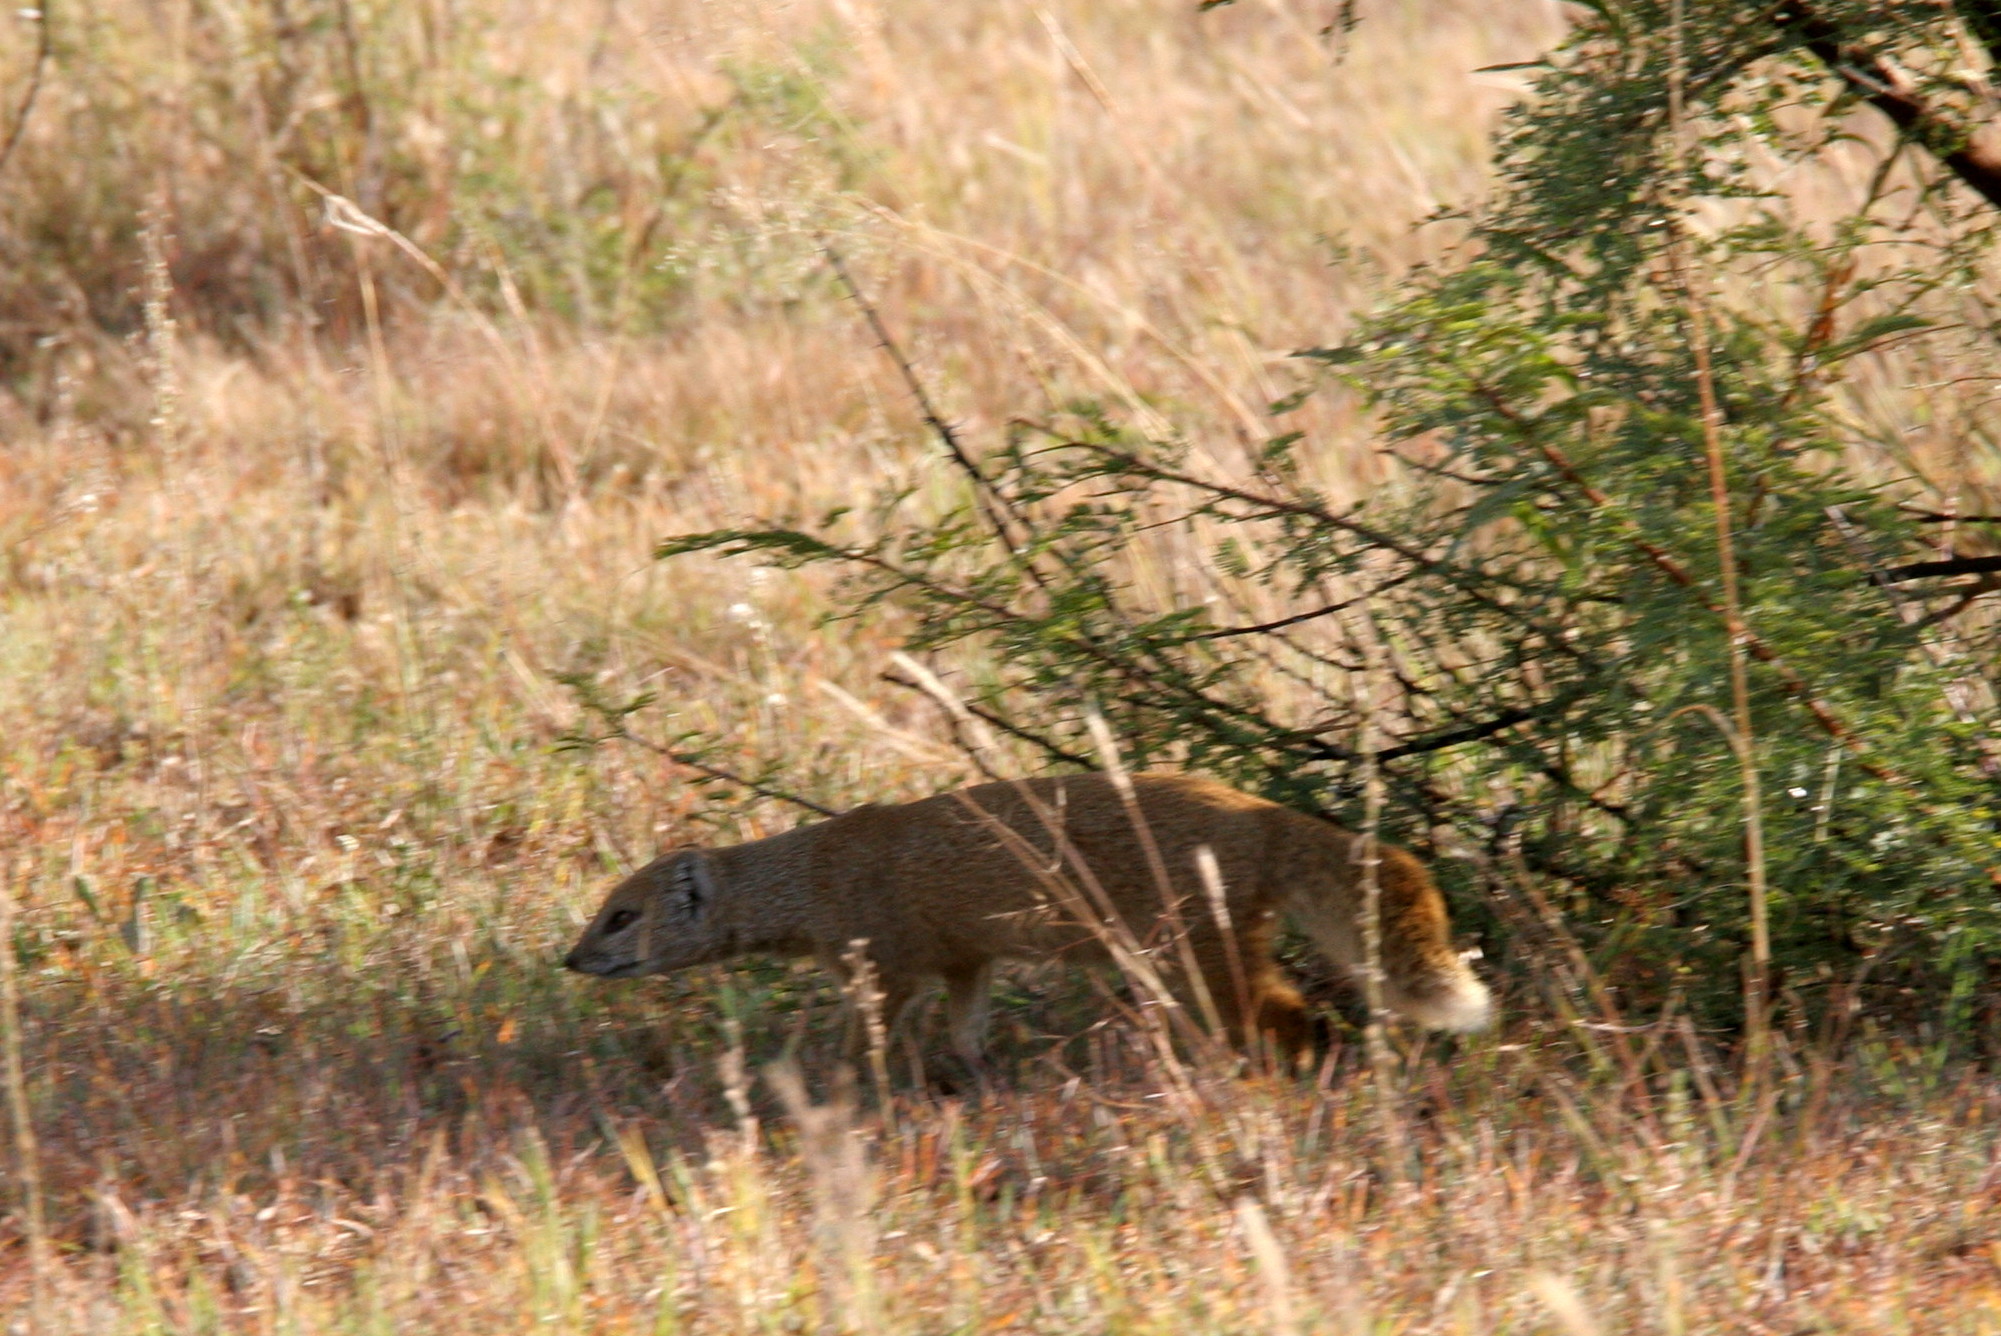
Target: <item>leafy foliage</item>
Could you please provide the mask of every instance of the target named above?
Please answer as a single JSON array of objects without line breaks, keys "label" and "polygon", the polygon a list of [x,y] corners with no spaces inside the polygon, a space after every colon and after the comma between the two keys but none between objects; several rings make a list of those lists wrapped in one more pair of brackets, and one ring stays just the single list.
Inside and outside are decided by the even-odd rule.
[{"label": "leafy foliage", "polygon": [[[1298,436],[1275,434],[1242,477],[1226,477],[1189,442],[1142,440],[1093,407],[1015,429],[1003,448],[976,462],[947,439],[969,483],[965,503],[934,520],[891,504],[872,538],[849,544],[794,528],[714,532],[670,541],[662,556],[705,550],[849,568],[845,613],[891,604],[912,613],[914,651],[953,656],[969,672],[971,705],[1055,764],[1086,764],[1085,710],[1102,709],[1136,762],[1200,768],[1298,806],[1339,814],[1352,806],[1364,746],[1399,797],[1401,837],[1491,869],[1522,860],[1571,888],[1573,911],[1625,987],[1731,1014],[1746,935],[1742,803],[1727,688],[1732,640],[1705,449],[1705,380],[1723,444],[1766,838],[1775,958],[1788,989],[1847,997],[1867,980],[1964,1000],[1997,947],[1995,699],[1976,583],[1942,587],[1918,568],[1925,479],[1884,477],[1873,445],[1899,423],[1843,385],[1849,374],[1905,379],[1924,356],[1985,376],[1997,344],[1985,288],[1993,221],[1963,59],[1990,38],[1981,15],[1935,4],[1744,7],[1607,0],[1550,57],[1496,146],[1501,186],[1456,265],[1419,272],[1345,344],[1302,354],[1361,390],[1379,412],[1397,481],[1350,509],[1317,492]],[[1929,575],[1983,572],[1980,560],[1951,557]]]}]

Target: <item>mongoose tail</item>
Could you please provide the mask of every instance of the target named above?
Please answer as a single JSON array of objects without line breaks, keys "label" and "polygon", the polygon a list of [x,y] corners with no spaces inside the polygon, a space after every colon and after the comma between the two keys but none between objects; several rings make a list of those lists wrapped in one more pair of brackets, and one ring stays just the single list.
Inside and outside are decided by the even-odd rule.
[{"label": "mongoose tail", "polygon": [[[1446,902],[1421,863],[1403,849],[1379,844],[1380,932],[1384,1004],[1425,1028],[1464,1032],[1486,1029],[1493,1017],[1491,993],[1452,945]],[[1327,956],[1346,969],[1359,985],[1364,983],[1365,960],[1359,914],[1362,907],[1362,877],[1354,862],[1360,838],[1350,835],[1339,853],[1329,850],[1314,859],[1338,859],[1349,865],[1293,869],[1283,893],[1286,916]],[[1308,819],[1287,813],[1286,820]]]}]

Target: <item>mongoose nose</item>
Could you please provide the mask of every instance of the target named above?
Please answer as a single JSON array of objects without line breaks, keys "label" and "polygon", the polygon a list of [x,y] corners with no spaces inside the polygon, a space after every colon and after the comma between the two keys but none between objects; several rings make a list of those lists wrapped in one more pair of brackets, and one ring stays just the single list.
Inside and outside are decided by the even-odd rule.
[{"label": "mongoose nose", "polygon": [[565,956],[562,963],[569,970],[581,972],[578,953],[574,950]]}]

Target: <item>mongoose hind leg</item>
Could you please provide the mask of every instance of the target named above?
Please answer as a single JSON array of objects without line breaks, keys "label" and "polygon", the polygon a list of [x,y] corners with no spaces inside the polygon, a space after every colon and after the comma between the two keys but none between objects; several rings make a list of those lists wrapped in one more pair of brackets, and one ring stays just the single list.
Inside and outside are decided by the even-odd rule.
[{"label": "mongoose hind leg", "polygon": [[1237,926],[1235,943],[1220,942],[1212,937],[1196,945],[1197,966],[1232,1040],[1254,1054],[1269,1050],[1285,1065],[1293,1065],[1302,1052],[1310,1051],[1314,1042],[1314,1021],[1297,990],[1285,978],[1273,957],[1275,921],[1263,914]]},{"label": "mongoose hind leg", "polygon": [[1252,1033],[1245,1036],[1248,1044],[1255,1049],[1259,1044],[1268,1044],[1277,1058],[1287,1067],[1295,1066],[1302,1054],[1311,1052],[1316,1045],[1314,1020],[1296,989],[1278,978],[1275,969],[1268,978],[1261,980],[1256,999]]}]

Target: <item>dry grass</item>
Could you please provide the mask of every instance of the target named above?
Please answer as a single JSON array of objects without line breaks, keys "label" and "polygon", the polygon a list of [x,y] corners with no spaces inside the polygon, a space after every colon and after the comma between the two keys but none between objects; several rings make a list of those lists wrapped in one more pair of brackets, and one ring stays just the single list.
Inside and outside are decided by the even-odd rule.
[{"label": "dry grass", "polygon": [[[19,1173],[8,1175],[0,1303],[39,1331],[635,1330],[1532,1331],[1583,1319],[1607,1331],[2001,1330],[2001,1089],[1884,1037],[1820,1064],[1807,1040],[1769,1103],[1663,1025],[1625,1038],[1540,1024],[1525,1001],[1501,1038],[1404,1054],[1406,1165],[1388,1163],[1372,1094],[1347,1051],[1312,1081],[1163,1080],[1077,978],[1024,974],[1003,993],[1004,1092],[971,1102],[900,1084],[891,1126],[876,1105],[791,1119],[755,1072],[790,1050],[824,1088],[830,990],[778,963],[623,987],[563,977],[553,962],[607,881],[663,843],[765,832],[793,819],[772,805],[720,802],[642,753],[553,749],[579,719],[559,672],[661,697],[645,729],[713,728],[833,805],[933,791],[964,777],[926,708],[879,686],[895,627],[815,626],[819,590],[791,576],[647,558],[660,535],[763,514],[865,504],[885,482],[946,488],[903,394],[816,258],[814,232],[835,235],[969,433],[1084,395],[1191,437],[1227,465],[1290,379],[1285,352],[1335,336],[1378,281],[1450,240],[1411,221],[1480,187],[1483,131],[1509,90],[1471,68],[1533,55],[1558,21],[1545,5],[1377,4],[1336,68],[1307,10],[1250,0],[1198,19],[1182,4],[518,4],[294,7],[215,3],[139,5],[58,8],[59,59],[6,186],[0,515],[0,877],[16,898],[26,1071],[53,1255],[36,1301]],[[1381,476],[1346,405],[1325,395],[1302,415],[1329,487],[1353,492]],[[299,163],[430,256],[322,223]],[[4,57],[24,69],[34,34],[18,26]]]}]

